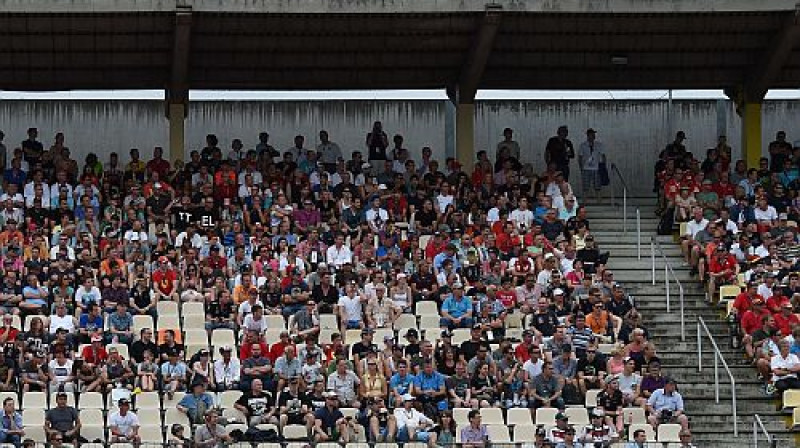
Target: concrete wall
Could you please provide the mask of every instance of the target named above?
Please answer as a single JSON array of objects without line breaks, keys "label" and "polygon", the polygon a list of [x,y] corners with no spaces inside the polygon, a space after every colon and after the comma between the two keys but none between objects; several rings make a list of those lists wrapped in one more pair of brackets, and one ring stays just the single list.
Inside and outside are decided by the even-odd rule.
[{"label": "concrete wall", "polygon": [[[345,152],[364,149],[364,138],[374,120],[381,119],[388,134],[401,133],[406,137],[406,146],[415,151],[428,144],[440,159],[453,152],[447,103],[443,101],[254,101],[249,102],[192,102],[189,109],[186,141],[188,149],[202,148],[206,133],[218,134],[223,148],[228,148],[232,138],[241,138],[247,148],[255,146],[258,133],[263,130],[270,132],[272,144],[279,149],[287,148],[296,134],[306,135],[307,146],[316,144],[318,131],[325,128]],[[523,150],[523,160],[541,169],[544,144],[560,124],[567,124],[576,145],[583,139],[585,128],[592,127],[598,131],[598,138],[606,144],[610,160],[618,165],[632,189],[640,193],[648,192],[654,162],[659,151],[672,138],[667,101],[482,101],[476,107],[476,150],[487,149],[492,155],[504,127],[512,127]],[[93,151],[106,160],[108,152],[116,151],[126,160],[129,148],[139,147],[144,157],[149,157],[154,146],[167,144],[167,124],[162,103],[157,101],[1,101],[0,106],[0,127],[6,134],[6,145],[13,149],[24,138],[27,127],[36,125],[40,130],[40,139],[49,145],[55,132],[63,131],[75,157],[82,161],[86,154]],[[719,132],[728,135],[735,155],[739,154],[739,120],[730,102],[704,101],[674,101],[672,129],[687,131],[689,149],[700,154],[714,143]],[[771,101],[764,104],[763,139],[765,147],[778,129],[786,129],[790,140],[800,139],[800,131],[791,125],[800,122],[800,101]]]}]

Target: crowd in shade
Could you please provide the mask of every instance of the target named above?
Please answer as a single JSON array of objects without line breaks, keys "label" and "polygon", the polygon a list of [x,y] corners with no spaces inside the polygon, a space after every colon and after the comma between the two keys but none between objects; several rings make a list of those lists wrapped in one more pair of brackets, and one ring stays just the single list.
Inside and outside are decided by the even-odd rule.
[{"label": "crowd in shade", "polygon": [[[539,447],[645,446],[662,424],[677,427],[686,447],[692,435],[676,382],[665,374],[634,300],[607,266],[609,256],[594,239],[586,209],[577,199],[596,200],[607,181],[605,147],[592,128],[574,146],[564,125],[550,138],[524,144],[544,153],[544,166],[529,164],[509,128],[494,148],[477,152],[473,169],[465,171],[456,159],[435,160],[431,147],[407,149],[402,134],[389,135],[377,121],[358,148],[342,148],[323,130],[312,145],[300,134],[279,150],[265,131],[248,143],[235,138],[225,150],[213,134],[184,160],[167,161],[161,147],[153,148],[151,160],[143,160],[138,149],[89,155],[79,164],[61,132],[47,149],[33,127],[20,144],[0,145],[4,169],[0,202],[0,384],[5,418],[0,419],[0,442],[17,444],[164,443],[183,448],[207,448],[235,442],[400,443],[445,447],[458,443],[475,448],[505,441]],[[789,336],[778,283],[786,275],[786,243],[795,236],[777,214],[765,229],[759,219],[699,229],[712,241],[709,252],[698,234],[686,237],[687,256],[715,288],[735,278],[735,271],[719,271],[718,242],[730,234],[742,239],[730,255],[752,265],[751,281],[758,282],[764,270],[779,276],[736,302],[747,331],[751,313],[770,310],[768,321],[756,316],[758,332],[748,330],[747,351],[764,371],[771,364],[779,388],[794,374],[774,365],[786,347],[772,332]],[[706,184],[677,140],[664,155],[665,206],[680,208],[675,179],[705,193]],[[766,178],[770,204],[789,168],[787,155]],[[766,193],[760,183],[732,202],[737,207]],[[752,262],[745,236],[752,242],[767,263]],[[726,181],[716,161],[707,180]],[[750,310],[752,295],[765,299],[767,306]],[[704,208],[695,218],[704,221],[711,211]]]}]

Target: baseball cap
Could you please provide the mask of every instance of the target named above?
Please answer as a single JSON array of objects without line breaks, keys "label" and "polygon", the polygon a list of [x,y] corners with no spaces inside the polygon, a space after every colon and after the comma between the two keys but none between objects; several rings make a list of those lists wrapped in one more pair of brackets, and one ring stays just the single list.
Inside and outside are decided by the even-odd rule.
[{"label": "baseball cap", "polygon": [[118,401],[118,406],[120,407],[124,405],[130,405],[130,401],[126,398],[120,398]]},{"label": "baseball cap", "polygon": [[779,220],[787,220],[788,218],[788,214],[786,213],[780,213],[779,216]]},{"label": "baseball cap", "polygon": [[564,413],[558,412],[555,416],[555,420],[568,420],[568,418]]},{"label": "baseball cap", "polygon": [[560,288],[556,288],[553,292],[553,295],[564,295],[564,290]]},{"label": "baseball cap", "polygon": [[403,397],[402,396],[404,402],[409,401],[414,401],[415,399],[416,398],[412,395],[407,393],[408,394],[404,394]]}]

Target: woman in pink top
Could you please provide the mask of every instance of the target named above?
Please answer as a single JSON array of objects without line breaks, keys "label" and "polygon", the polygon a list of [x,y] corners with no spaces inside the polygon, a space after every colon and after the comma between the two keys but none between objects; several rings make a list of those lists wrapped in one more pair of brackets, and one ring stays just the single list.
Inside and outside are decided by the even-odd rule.
[{"label": "woman in pink top", "polygon": [[615,348],[611,353],[611,357],[607,360],[607,373],[613,375],[621,373],[624,369],[624,365],[623,350],[619,348]]}]

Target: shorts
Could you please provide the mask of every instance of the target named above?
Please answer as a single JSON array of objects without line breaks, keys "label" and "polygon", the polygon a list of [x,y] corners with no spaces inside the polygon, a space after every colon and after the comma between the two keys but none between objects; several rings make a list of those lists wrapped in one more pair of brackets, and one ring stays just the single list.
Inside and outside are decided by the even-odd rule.
[{"label": "shorts", "polygon": [[301,413],[287,413],[287,424],[301,425],[305,425],[305,419],[303,414]]},{"label": "shorts", "polygon": [[359,329],[361,324],[361,321],[357,320],[348,320],[346,324],[348,330],[349,329]]}]

